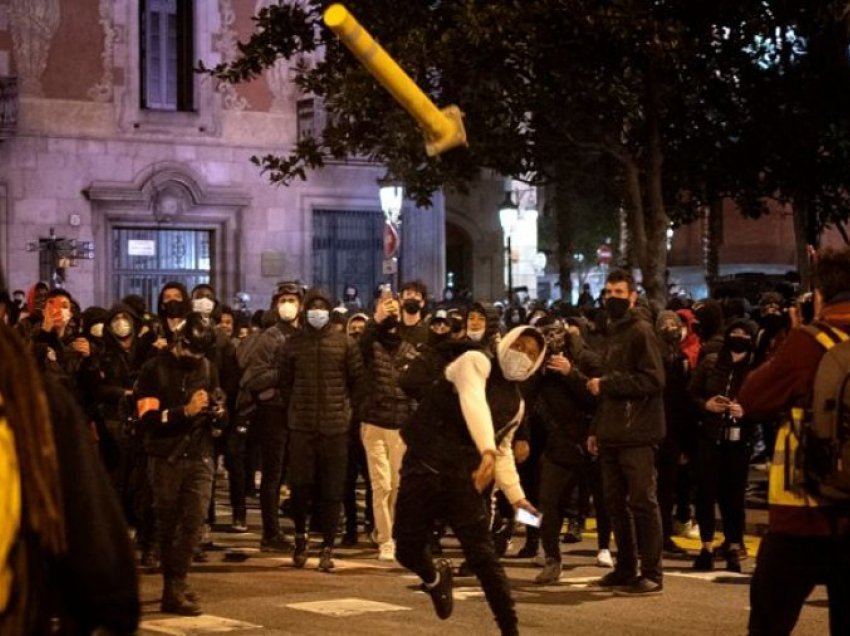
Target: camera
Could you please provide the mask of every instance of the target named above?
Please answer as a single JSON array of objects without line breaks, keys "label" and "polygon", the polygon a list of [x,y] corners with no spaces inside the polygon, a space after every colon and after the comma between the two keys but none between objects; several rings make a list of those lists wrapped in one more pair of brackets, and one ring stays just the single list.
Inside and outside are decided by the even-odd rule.
[{"label": "camera", "polygon": [[201,413],[209,423],[212,429],[213,438],[221,436],[226,425],[226,394],[220,387],[210,393],[210,398],[207,406]]}]

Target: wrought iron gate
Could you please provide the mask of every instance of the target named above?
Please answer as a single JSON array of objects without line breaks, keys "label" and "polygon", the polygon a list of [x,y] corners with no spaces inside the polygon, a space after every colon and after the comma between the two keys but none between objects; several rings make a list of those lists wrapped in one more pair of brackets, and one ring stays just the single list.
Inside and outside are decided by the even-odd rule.
[{"label": "wrought iron gate", "polygon": [[384,218],[381,212],[372,210],[352,211],[313,209],[313,248],[312,252],[313,268],[312,282],[314,286],[322,288],[332,295],[334,302],[341,298],[346,285],[357,285],[364,306],[369,304],[374,290],[381,279],[383,248],[383,234]]},{"label": "wrought iron gate", "polygon": [[138,228],[120,227],[113,229],[112,242],[112,302],[116,302],[128,294],[138,294],[146,300],[151,311],[155,311],[159,291],[165,283],[172,281],[183,283],[190,290],[197,284],[210,282],[214,263],[213,244],[213,230]]}]

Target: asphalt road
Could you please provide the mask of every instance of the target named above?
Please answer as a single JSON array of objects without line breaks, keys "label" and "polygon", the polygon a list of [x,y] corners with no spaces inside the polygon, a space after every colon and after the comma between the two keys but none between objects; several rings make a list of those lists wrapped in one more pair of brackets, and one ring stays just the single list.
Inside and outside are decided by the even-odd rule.
[{"label": "asphalt road", "polygon": [[[356,548],[336,550],[336,573],[318,573],[315,558],[302,570],[293,569],[289,555],[256,552],[244,563],[225,562],[224,546],[258,547],[260,534],[230,534],[222,529],[212,534],[217,549],[209,552],[210,562],[195,565],[189,577],[201,599],[205,614],[197,619],[158,614],[162,577],[156,572],[142,573],[143,634],[185,634],[232,633],[236,636],[262,634],[338,634],[372,636],[407,634],[485,635],[498,633],[475,577],[455,577],[455,610],[450,620],[440,621],[433,612],[429,597],[418,591],[418,581],[397,565],[376,561],[376,549],[365,541]],[[749,584],[754,558],[744,561],[744,574],[731,574],[720,569],[708,574],[694,573],[688,559],[665,560],[664,593],[658,596],[626,599],[595,588],[592,581],[608,571],[595,566],[595,535],[587,532],[582,543],[562,546],[566,570],[559,585],[541,587],[532,582],[539,569],[528,560],[506,558],[504,562],[513,587],[522,634],[604,634],[608,635],[719,634],[745,634],[749,610]],[[819,587],[804,607],[795,635],[829,634],[825,590]],[[463,559],[452,538],[445,540],[446,552],[456,565]],[[260,527],[257,511],[252,509],[248,522],[254,532]],[[757,538],[747,537],[751,555],[755,553]],[[695,555],[696,541],[680,540]],[[514,539],[509,555],[521,547],[522,538]],[[220,506],[220,518],[229,518],[229,511]]]}]

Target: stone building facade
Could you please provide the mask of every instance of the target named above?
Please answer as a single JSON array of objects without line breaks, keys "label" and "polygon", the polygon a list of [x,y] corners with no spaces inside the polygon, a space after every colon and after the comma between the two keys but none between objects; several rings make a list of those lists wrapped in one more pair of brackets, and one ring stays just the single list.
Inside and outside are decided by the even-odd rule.
[{"label": "stone building facade", "polygon": [[[337,297],[345,284],[357,284],[365,297],[383,277],[383,222],[377,181],[386,171],[380,166],[354,159],[333,164],[288,187],[272,186],[249,157],[285,153],[300,135],[321,124],[321,109],[291,83],[288,63],[282,61],[258,80],[237,86],[223,85],[191,71],[199,59],[209,67],[235,56],[237,41],[246,39],[254,26],[250,17],[271,0],[0,0],[0,78],[16,77],[17,94],[13,106],[17,120],[14,132],[0,136],[0,257],[11,286],[25,288],[50,272],[50,256],[45,251],[52,227],[57,238],[93,243],[94,259],[68,262],[63,283],[84,305],[107,305],[129,292],[151,297],[165,279],[212,283],[226,302],[239,290],[252,294],[254,308],[264,306],[277,280],[294,279],[326,287]],[[404,209],[402,276],[422,278],[433,290],[442,288],[445,278],[445,201],[437,194],[432,207],[420,210],[408,201]],[[478,240],[478,228],[470,228],[466,247]]]}]

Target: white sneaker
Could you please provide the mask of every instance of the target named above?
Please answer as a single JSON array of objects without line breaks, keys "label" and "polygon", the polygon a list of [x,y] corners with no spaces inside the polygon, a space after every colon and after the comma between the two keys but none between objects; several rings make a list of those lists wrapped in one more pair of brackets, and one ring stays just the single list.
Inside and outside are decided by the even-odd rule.
[{"label": "white sneaker", "polygon": [[600,549],[597,555],[596,563],[598,567],[609,568],[613,568],[614,566],[613,559],[609,549]]},{"label": "white sneaker", "polygon": [[394,541],[390,540],[380,545],[379,548],[378,560],[381,561],[390,562],[395,561],[395,548]]},{"label": "white sneaker", "polygon": [[696,539],[700,539],[699,531],[699,527],[697,523],[691,520],[683,523],[679,522],[674,522],[674,530],[675,534],[683,538]]}]

